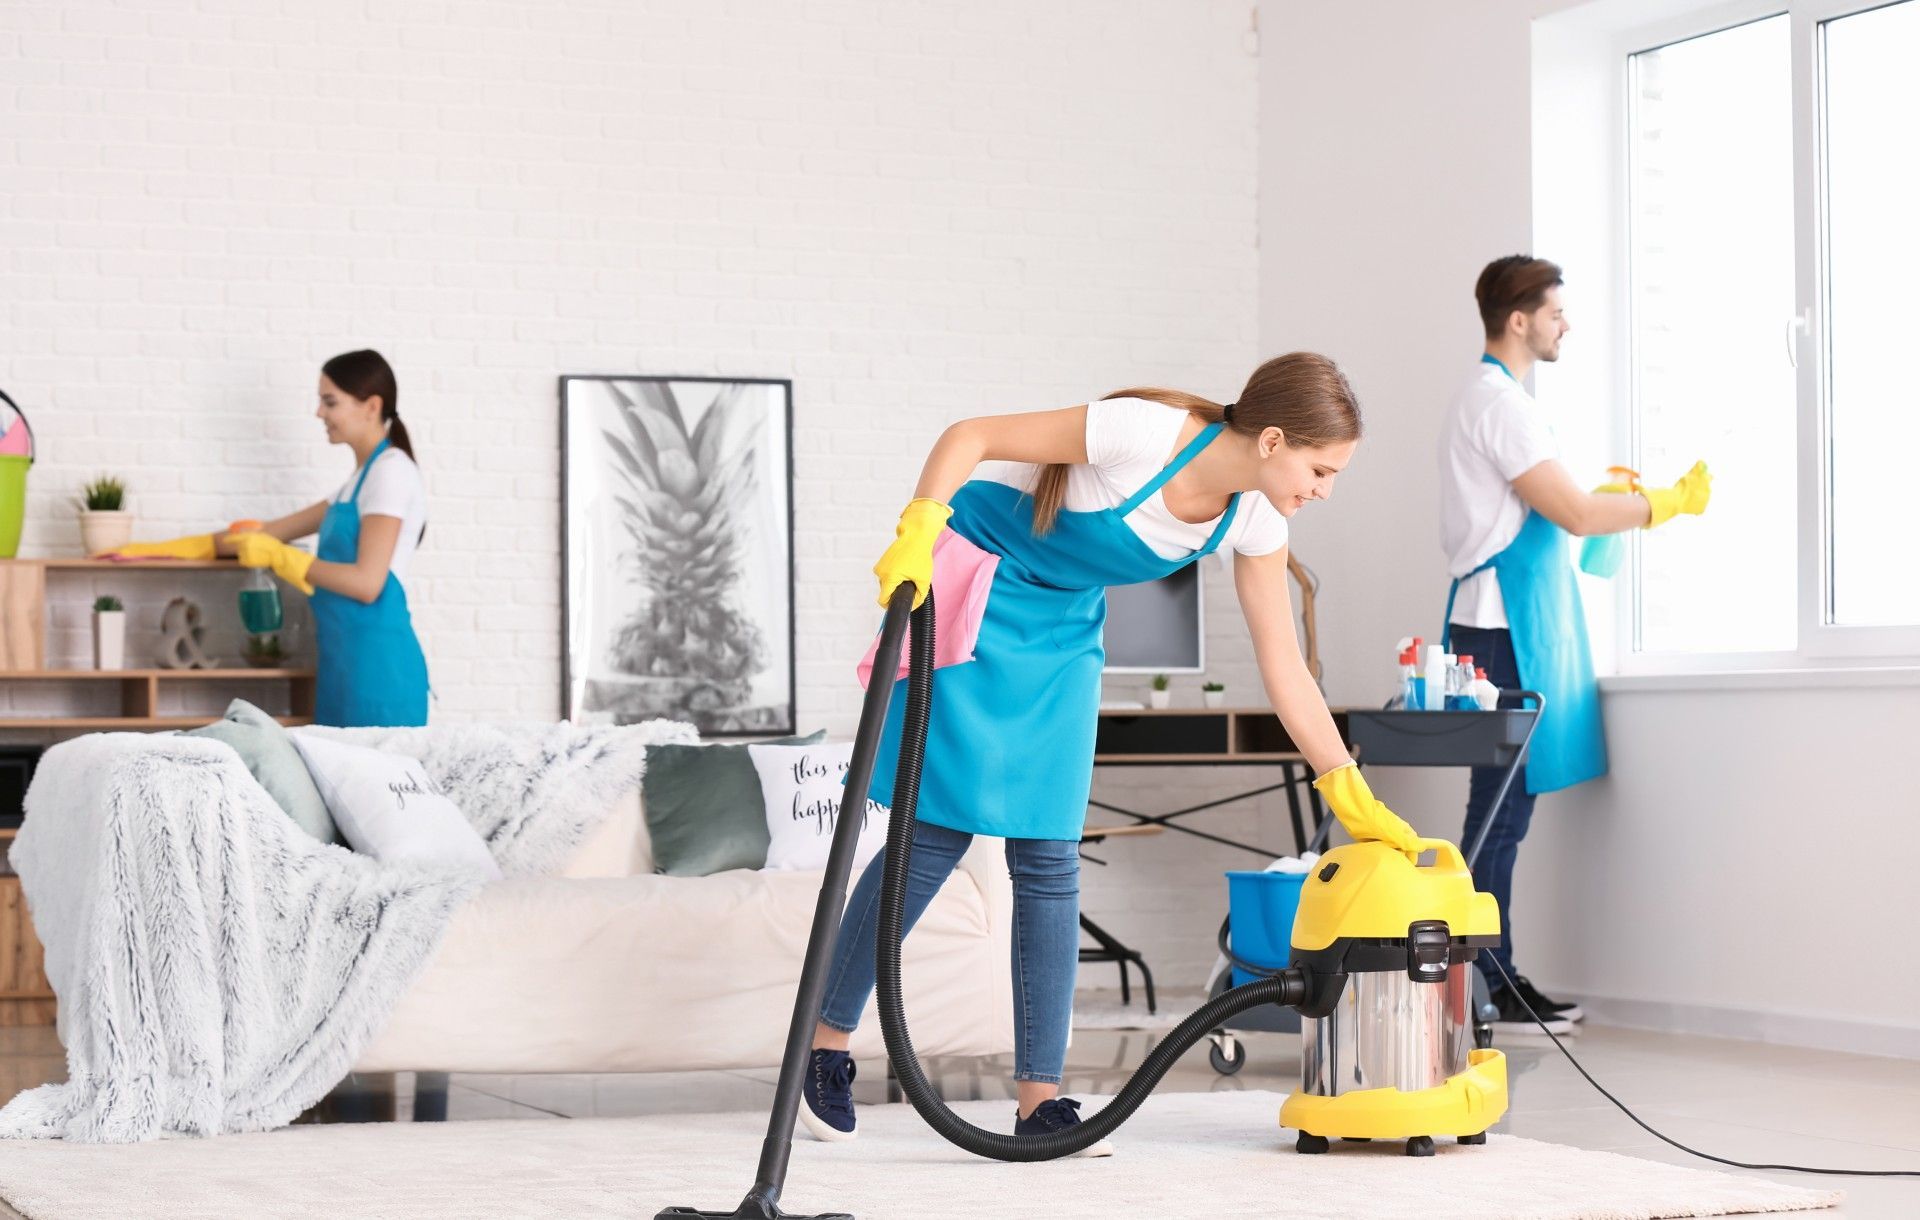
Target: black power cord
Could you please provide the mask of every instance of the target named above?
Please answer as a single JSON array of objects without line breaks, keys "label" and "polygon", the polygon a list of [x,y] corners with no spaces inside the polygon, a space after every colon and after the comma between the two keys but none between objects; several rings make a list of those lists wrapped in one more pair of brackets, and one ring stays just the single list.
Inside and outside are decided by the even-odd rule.
[{"label": "black power cord", "polygon": [[1706,1160],[1738,1168],[1799,1172],[1812,1174],[1869,1177],[1920,1177],[1920,1170],[1868,1170],[1813,1167],[1789,1164],[1751,1163],[1718,1156],[1692,1148],[1664,1134],[1647,1123],[1597,1081],[1579,1062],[1526,1001],[1498,961],[1489,954],[1484,958],[1491,963],[1505,981],[1508,989],[1526,1012],[1573,1066],[1597,1091],[1641,1128],[1674,1148]]}]

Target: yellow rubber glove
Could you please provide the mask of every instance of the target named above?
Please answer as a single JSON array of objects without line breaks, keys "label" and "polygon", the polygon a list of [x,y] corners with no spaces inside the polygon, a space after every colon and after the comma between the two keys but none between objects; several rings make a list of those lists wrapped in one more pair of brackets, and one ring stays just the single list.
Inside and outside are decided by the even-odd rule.
[{"label": "yellow rubber glove", "polygon": [[889,606],[892,596],[901,584],[911,582],[917,590],[913,605],[916,609],[923,603],[933,583],[933,545],[953,511],[949,506],[929,498],[918,498],[911,501],[902,512],[896,531],[896,539],[885,551],[873,570],[879,581],[879,603],[883,609]]},{"label": "yellow rubber glove", "polygon": [[158,542],[132,542],[100,553],[132,557],[160,557],[194,561],[209,561],[216,558],[215,540],[212,534],[182,537]]},{"label": "yellow rubber glove", "polygon": [[1699,515],[1705,511],[1711,495],[1711,478],[1704,461],[1698,462],[1669,489],[1645,489],[1641,492],[1650,504],[1651,514],[1647,529],[1658,526],[1680,514]]},{"label": "yellow rubber glove", "polygon": [[308,571],[314,561],[314,556],[264,533],[249,532],[230,536],[240,564],[250,568],[268,568],[279,578],[310,596],[315,588],[307,579]]},{"label": "yellow rubber glove", "polygon": [[1390,810],[1372,794],[1358,766],[1351,763],[1330,771],[1315,780],[1314,786],[1325,798],[1329,807],[1345,829],[1356,841],[1375,840],[1384,842],[1400,850],[1418,853],[1422,839],[1411,825]]}]

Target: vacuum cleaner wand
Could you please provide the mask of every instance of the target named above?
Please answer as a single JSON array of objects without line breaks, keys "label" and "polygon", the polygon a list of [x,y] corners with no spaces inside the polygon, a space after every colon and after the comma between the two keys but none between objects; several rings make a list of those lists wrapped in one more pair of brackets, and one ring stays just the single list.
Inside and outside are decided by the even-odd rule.
[{"label": "vacuum cleaner wand", "polygon": [[[774,1220],[790,1216],[778,1207],[787,1172],[803,1079],[822,1001],[833,947],[837,939],[862,818],[838,817],[816,907],[756,1180],[738,1208],[730,1211],[704,1211],[686,1207],[670,1207],[656,1213],[656,1220]],[[891,683],[877,680],[868,683],[841,803],[841,810],[864,809],[891,696]],[[905,585],[896,593],[886,615],[876,656],[876,674],[896,674],[912,606],[913,586]],[[853,1220],[846,1213],[824,1213],[790,1220]]]}]

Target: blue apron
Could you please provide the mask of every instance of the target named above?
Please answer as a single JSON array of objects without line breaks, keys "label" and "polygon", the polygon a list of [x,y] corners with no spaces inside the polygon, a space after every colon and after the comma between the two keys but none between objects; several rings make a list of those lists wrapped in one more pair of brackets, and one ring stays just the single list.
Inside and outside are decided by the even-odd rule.
[{"label": "blue apron", "polygon": [[[930,724],[917,816],[922,821],[964,832],[1011,838],[1079,840],[1090,793],[1104,654],[1105,589],[1164,578],[1215,550],[1235,517],[1240,495],[1233,496],[1203,548],[1179,559],[1158,556],[1124,521],[1222,431],[1218,423],[1208,425],[1150,482],[1117,508],[1086,512],[1061,510],[1051,532],[1034,535],[1032,497],[1012,487],[986,480],[971,480],[954,495],[948,527],[999,559],[982,617],[972,660],[935,670]],[[871,798],[890,805],[904,714],[906,683],[897,682],[871,785]]]},{"label": "blue apron", "polygon": [[[1547,700],[1530,748],[1525,770],[1528,793],[1541,794],[1576,785],[1607,773],[1607,759],[1597,685],[1593,672],[1583,609],[1565,530],[1531,509],[1514,541],[1467,576],[1493,568],[1501,594],[1522,688],[1539,691]],[[1449,652],[1454,602],[1462,577],[1453,581],[1448,597],[1442,644]],[[1483,362],[1495,364],[1512,375],[1498,359],[1483,355]]]},{"label": "blue apron", "polygon": [[[371,604],[317,587],[310,600],[317,631],[318,666],[314,720],[316,724],[341,727],[424,726],[428,718],[428,676],[424,656],[411,625],[405,590],[390,570],[380,594]],[[317,559],[333,563],[353,564],[359,555],[360,517],[357,502],[369,470],[390,442],[383,439],[364,464],[349,498],[328,506],[319,530]]]}]

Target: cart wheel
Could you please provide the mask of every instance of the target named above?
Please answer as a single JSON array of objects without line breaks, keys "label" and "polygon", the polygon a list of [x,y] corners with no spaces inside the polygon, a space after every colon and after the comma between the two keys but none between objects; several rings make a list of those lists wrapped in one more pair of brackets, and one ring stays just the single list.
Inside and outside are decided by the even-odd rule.
[{"label": "cart wheel", "polygon": [[1298,1134],[1296,1144],[1296,1151],[1301,1154],[1315,1155],[1326,1153],[1331,1145],[1326,1137],[1315,1135],[1303,1131]]},{"label": "cart wheel", "polygon": [[1458,1136],[1456,1143],[1463,1146],[1472,1146],[1485,1145],[1487,1141],[1487,1136],[1485,1132],[1475,1134]]},{"label": "cart wheel", "polygon": [[1412,1157],[1430,1157],[1435,1155],[1435,1148],[1432,1138],[1428,1136],[1416,1136],[1408,1139],[1405,1146],[1405,1155]]},{"label": "cart wheel", "polygon": [[1209,1062],[1216,1072],[1224,1076],[1229,1076],[1238,1073],[1246,1062],[1247,1054],[1245,1045],[1230,1035],[1222,1035],[1214,1039],[1209,1049]]}]

